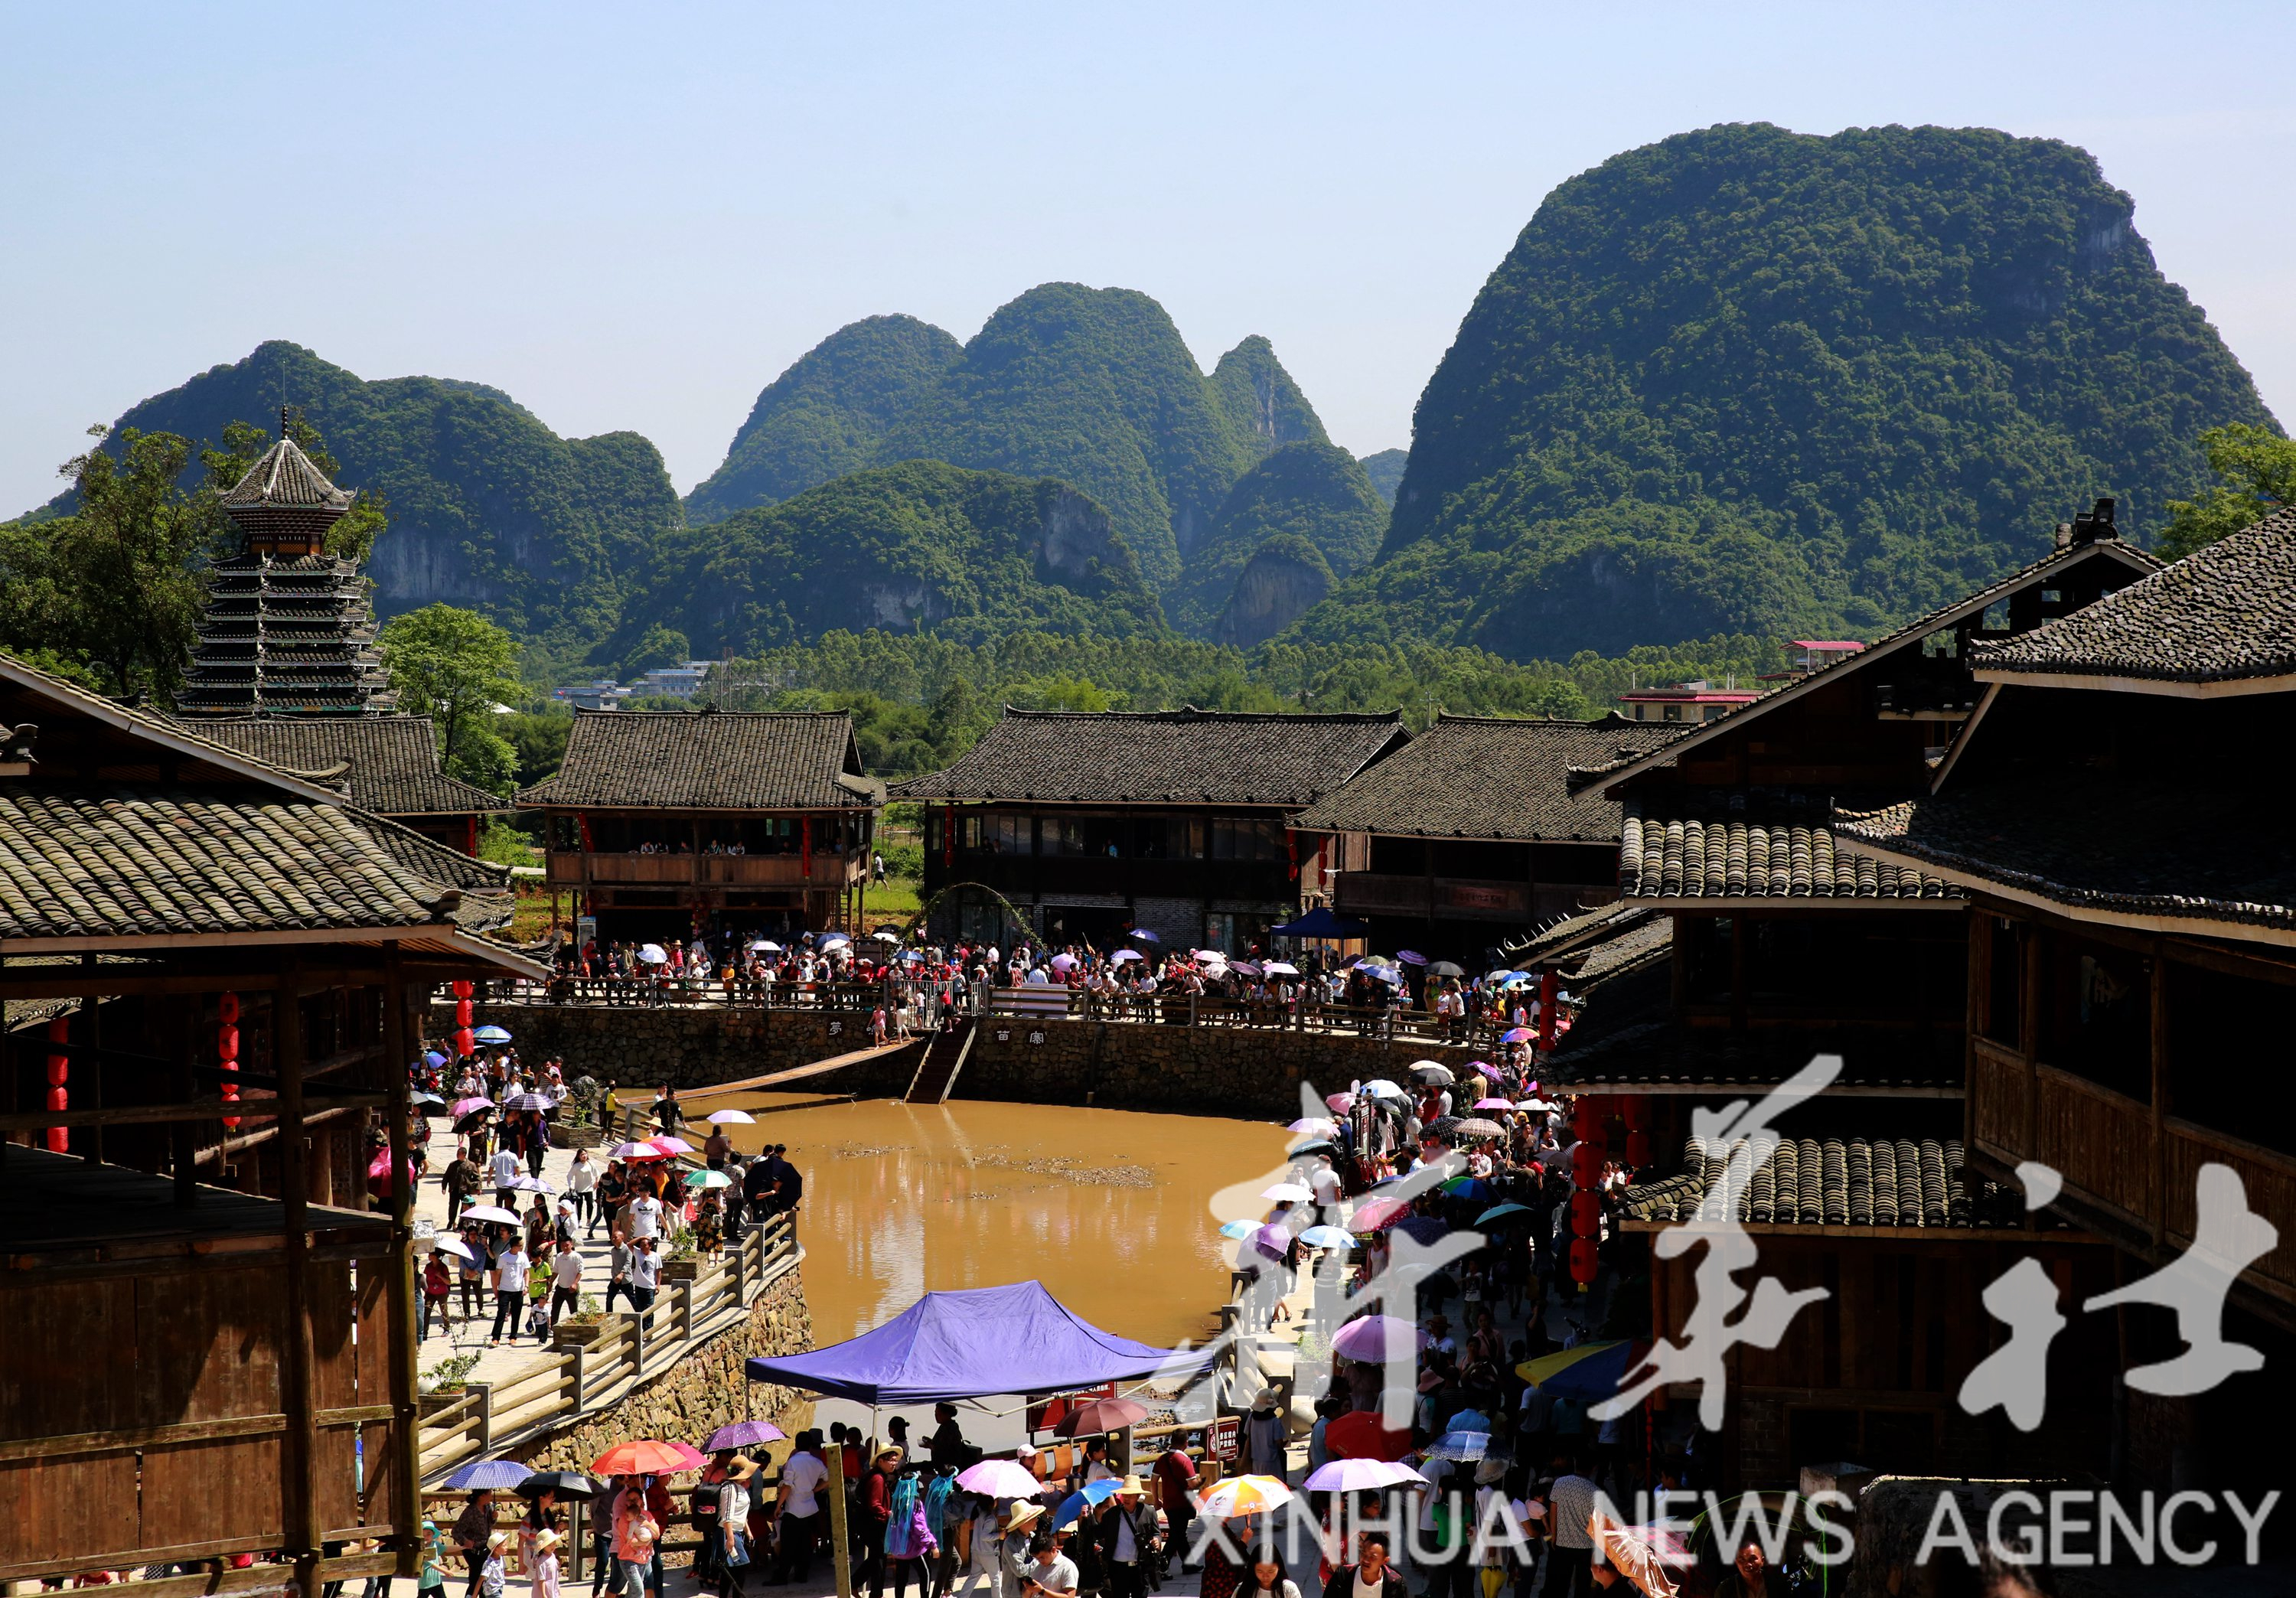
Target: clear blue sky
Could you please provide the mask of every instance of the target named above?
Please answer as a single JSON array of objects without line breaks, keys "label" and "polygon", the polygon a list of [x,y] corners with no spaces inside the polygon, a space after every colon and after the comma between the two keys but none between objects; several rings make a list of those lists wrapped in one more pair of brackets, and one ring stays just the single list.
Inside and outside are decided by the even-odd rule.
[{"label": "clear blue sky", "polygon": [[566,435],[634,428],[659,444],[681,491],[713,469],[760,387],[825,333],[865,314],[906,310],[968,338],[999,303],[1046,279],[1140,288],[1162,301],[1202,363],[1251,332],[1268,334],[1339,441],[1360,452],[1407,444],[1412,406],[1478,287],[1552,185],[1621,150],[1714,121],[1766,119],[1810,133],[1895,121],[1989,126],[2081,143],[2137,201],[2136,222],[2167,271],[2202,303],[2282,415],[2296,411],[2296,217],[2285,201],[2296,111],[2285,86],[2296,17],[2289,5],[1180,6],[828,5],[78,6],[0,0],[0,515],[44,501],[86,424],[280,336],[373,379],[422,372],[496,384]]}]

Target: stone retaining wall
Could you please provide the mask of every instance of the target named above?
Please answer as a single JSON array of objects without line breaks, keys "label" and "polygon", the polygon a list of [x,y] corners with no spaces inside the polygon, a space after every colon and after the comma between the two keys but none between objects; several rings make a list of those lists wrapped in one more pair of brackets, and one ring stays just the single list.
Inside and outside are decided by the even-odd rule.
[{"label": "stone retaining wall", "polygon": [[744,1324],[722,1333],[619,1402],[537,1445],[525,1461],[535,1468],[586,1471],[592,1460],[615,1443],[642,1437],[701,1444],[716,1429],[745,1419],[769,1419],[791,1436],[811,1422],[812,1396],[795,1389],[747,1381],[745,1360],[807,1352],[816,1344],[800,1271],[794,1268],[764,1291]]},{"label": "stone retaining wall", "polygon": [[[1320,1096],[1375,1077],[1408,1083],[1406,1067],[1419,1058],[1436,1058],[1464,1078],[1471,1051],[1464,1048],[1272,1029],[986,1017],[954,1094],[962,1098],[1288,1119],[1299,1115],[1300,1085],[1311,1082]],[[586,1074],[632,1087],[671,1084],[684,1091],[787,1069],[852,1050],[866,1042],[865,1014],[748,1008],[503,1005],[480,1004],[475,1020],[510,1029],[527,1059],[562,1054],[570,1076]],[[892,1097],[906,1092],[918,1060],[914,1048],[791,1086],[794,1091]]]}]

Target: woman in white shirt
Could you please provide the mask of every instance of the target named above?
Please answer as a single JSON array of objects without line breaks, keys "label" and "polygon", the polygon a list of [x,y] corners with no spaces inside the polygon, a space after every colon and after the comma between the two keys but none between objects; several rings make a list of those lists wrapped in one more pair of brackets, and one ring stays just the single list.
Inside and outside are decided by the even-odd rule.
[{"label": "woman in white shirt", "polygon": [[574,1203],[577,1219],[586,1224],[591,1218],[595,1200],[595,1190],[601,1169],[586,1148],[578,1148],[575,1151],[568,1179],[568,1192]]}]

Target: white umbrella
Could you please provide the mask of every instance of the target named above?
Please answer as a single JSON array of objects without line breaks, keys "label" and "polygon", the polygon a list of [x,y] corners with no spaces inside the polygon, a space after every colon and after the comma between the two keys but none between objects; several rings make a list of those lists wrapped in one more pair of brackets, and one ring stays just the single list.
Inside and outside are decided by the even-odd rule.
[{"label": "white umbrella", "polygon": [[1362,1090],[1364,1094],[1374,1097],[1408,1100],[1410,1094],[1398,1084],[1384,1078],[1379,1078],[1366,1083]]},{"label": "white umbrella", "polygon": [[898,944],[900,940],[899,934],[881,930],[870,935],[874,938],[882,941]]},{"label": "white umbrella", "polygon": [[1116,951],[1111,957],[1111,963],[1114,964],[1143,960],[1144,956],[1137,951],[1127,948]]},{"label": "white umbrella", "polygon": [[832,933],[817,939],[816,947],[824,950],[849,945],[851,939],[842,933]]},{"label": "white umbrella", "polygon": [[754,1124],[754,1117],[749,1113],[739,1110],[726,1109],[713,1112],[706,1119],[709,1123],[721,1125],[727,1124]]},{"label": "white umbrella", "polygon": [[750,944],[749,947],[751,952],[765,952],[773,953],[783,952],[782,946],[770,940],[759,939]]},{"label": "white umbrella", "polygon": [[512,1211],[494,1206],[466,1206],[460,1213],[460,1219],[514,1225],[521,1224],[522,1217]]},{"label": "white umbrella", "polygon": [[1287,963],[1277,961],[1270,961],[1263,963],[1261,970],[1267,975],[1299,975],[1297,968]]},{"label": "white umbrella", "polygon": [[668,963],[668,956],[660,945],[650,943],[642,947],[638,955],[639,960],[644,963],[656,964]]},{"label": "white umbrella", "polygon": [[449,1253],[466,1259],[476,1259],[478,1256],[475,1250],[458,1238],[451,1236],[437,1236],[430,1241],[433,1250]]},{"label": "white umbrella", "polygon": [[1277,1183],[1263,1192],[1261,1198],[1272,1201],[1302,1202],[1311,1201],[1314,1196],[1312,1190],[1303,1184],[1296,1183]]},{"label": "white umbrella", "polygon": [[1456,1079],[1453,1072],[1447,1067],[1437,1061],[1422,1060],[1407,1068],[1411,1073],[1424,1080],[1447,1085],[1453,1084]]},{"label": "white umbrella", "polygon": [[512,1184],[512,1190],[555,1196],[556,1189],[542,1178],[533,1176],[518,1177]]},{"label": "white umbrella", "polygon": [[1355,1492],[1415,1483],[1426,1486],[1426,1477],[1402,1463],[1365,1458],[1333,1459],[1309,1475],[1302,1484],[1303,1489],[1312,1491]]}]

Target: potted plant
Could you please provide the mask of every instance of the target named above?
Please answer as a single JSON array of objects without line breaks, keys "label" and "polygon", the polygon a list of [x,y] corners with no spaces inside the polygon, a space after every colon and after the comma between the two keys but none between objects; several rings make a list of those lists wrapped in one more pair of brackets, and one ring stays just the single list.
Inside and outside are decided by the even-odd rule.
[{"label": "potted plant", "polygon": [[418,1414],[428,1415],[449,1406],[462,1396],[471,1373],[479,1362],[479,1355],[472,1354],[448,1358],[423,1372],[418,1376]]},{"label": "potted plant", "polygon": [[669,1250],[661,1266],[660,1276],[665,1281],[691,1282],[698,1279],[701,1265],[691,1228],[682,1228],[673,1235]]},{"label": "potted plant", "polygon": [[578,1309],[561,1318],[554,1331],[553,1346],[561,1348],[590,1346],[597,1341],[604,1331],[603,1311],[595,1295],[585,1292],[578,1300]]}]

